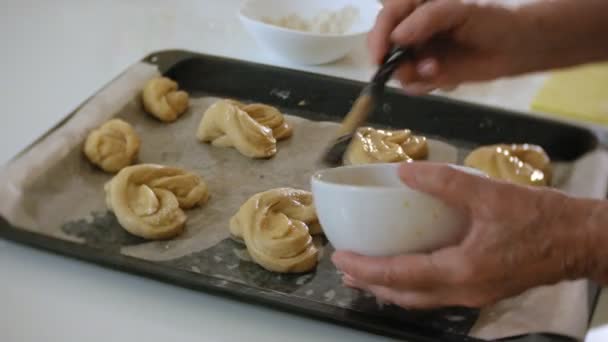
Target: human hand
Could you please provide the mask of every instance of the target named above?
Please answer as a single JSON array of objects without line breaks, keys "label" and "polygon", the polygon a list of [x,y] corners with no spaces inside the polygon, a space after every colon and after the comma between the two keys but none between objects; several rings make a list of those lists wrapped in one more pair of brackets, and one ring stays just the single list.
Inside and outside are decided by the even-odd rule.
[{"label": "human hand", "polygon": [[531,287],[587,276],[593,262],[588,254],[593,239],[587,223],[598,214],[600,201],[573,199],[557,191],[545,188],[531,188],[497,181],[461,172],[446,165],[424,162],[404,163],[400,170],[400,176],[407,185],[441,199],[464,213],[467,218],[466,234],[458,244],[426,254],[412,254],[389,257],[367,257],[344,251],[337,251],[333,257],[334,264],[345,274],[343,280],[347,286],[368,290],[381,300],[409,308],[426,308],[442,306],[454,306],[481,307],[520,293]]},{"label": "human hand", "polygon": [[368,46],[375,62],[380,63],[391,44],[417,47],[417,57],[414,62],[404,64],[395,74],[407,92],[418,94],[427,92],[437,88],[451,88],[466,81],[480,81],[523,72],[533,69],[536,64],[533,60],[533,44],[525,39],[530,36],[530,28],[527,21],[522,19],[516,10],[494,5],[482,5],[460,0],[432,0],[420,5],[421,0],[387,0],[377,19],[376,23],[368,38]]}]

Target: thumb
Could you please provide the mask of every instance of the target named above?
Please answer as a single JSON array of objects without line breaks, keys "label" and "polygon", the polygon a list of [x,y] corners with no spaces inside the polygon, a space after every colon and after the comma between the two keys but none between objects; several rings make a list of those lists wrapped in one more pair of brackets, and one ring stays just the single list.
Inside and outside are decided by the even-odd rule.
[{"label": "thumb", "polygon": [[412,188],[426,193],[442,200],[447,204],[453,206],[468,206],[470,200],[480,191],[484,181],[482,177],[459,170],[455,167],[447,164],[427,162],[410,162],[408,163],[403,163],[399,169],[399,175],[403,182]]}]

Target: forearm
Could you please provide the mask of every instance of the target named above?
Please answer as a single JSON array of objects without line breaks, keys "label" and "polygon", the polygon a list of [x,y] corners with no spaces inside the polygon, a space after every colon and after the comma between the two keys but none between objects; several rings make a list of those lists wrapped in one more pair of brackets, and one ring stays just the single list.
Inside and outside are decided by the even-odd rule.
[{"label": "forearm", "polygon": [[517,10],[522,21],[522,26],[527,32],[522,33],[525,52],[530,54],[529,65],[521,67],[523,72],[564,67],[585,63],[608,59],[608,1],[604,0],[538,0],[533,3],[521,7]]}]

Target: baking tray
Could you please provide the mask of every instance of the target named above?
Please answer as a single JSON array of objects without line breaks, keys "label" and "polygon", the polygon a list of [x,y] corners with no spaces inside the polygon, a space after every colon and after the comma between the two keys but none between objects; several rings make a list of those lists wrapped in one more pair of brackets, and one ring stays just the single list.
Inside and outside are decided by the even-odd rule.
[{"label": "baking tray", "polygon": [[[478,310],[462,308],[451,308],[429,311],[407,311],[392,307],[376,310],[354,310],[292,295],[288,284],[300,281],[294,277],[273,275],[252,285],[192,272],[189,268],[189,258],[205,259],[212,254],[186,256],[175,262],[155,263],[122,255],[112,242],[129,243],[135,240],[125,233],[108,242],[105,237],[80,231],[77,225],[66,230],[85,239],[85,244],[63,241],[14,227],[0,218],[0,236],[51,251],[186,287],[228,296],[381,334],[404,338],[410,341],[478,341],[464,336],[477,317]],[[163,73],[179,82],[180,86],[194,96],[213,95],[262,102],[276,106],[291,114],[313,119],[338,121],[343,114],[347,112],[363,85],[359,82],[263,65],[181,51],[163,51],[148,56],[144,61],[158,66]],[[553,160],[570,161],[597,147],[599,140],[595,133],[583,128],[531,117],[516,113],[432,96],[410,97],[390,88],[372,118],[374,125],[393,127],[407,127],[429,136],[442,137],[466,150],[481,144],[489,144],[507,141],[538,144],[544,146]],[[546,335],[528,335],[507,339],[511,341],[527,341],[570,340],[558,336]],[[326,257],[316,271],[325,277],[337,277],[330,262]],[[589,299],[594,303],[599,289],[594,286]],[[231,248],[231,241],[224,241],[219,249]],[[458,320],[443,319],[458,316]],[[116,222],[105,223],[116,227]]]}]

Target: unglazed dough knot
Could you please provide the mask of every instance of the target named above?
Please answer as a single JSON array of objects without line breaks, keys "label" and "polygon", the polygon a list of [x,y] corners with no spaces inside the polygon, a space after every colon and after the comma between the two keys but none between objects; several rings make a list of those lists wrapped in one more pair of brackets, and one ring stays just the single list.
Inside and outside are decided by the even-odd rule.
[{"label": "unglazed dough knot", "polygon": [[203,204],[207,201],[209,196],[206,184],[199,176],[181,169],[152,164],[141,164],[124,168],[105,185],[106,197],[106,203],[109,209],[114,212],[121,226],[131,234],[148,239],[164,239],[174,237],[182,232],[187,218],[182,209],[187,209],[199,204]]},{"label": "unglazed dough knot", "polygon": [[107,172],[117,172],[121,169],[133,163],[137,157],[140,146],[140,140],[136,132],[130,124],[120,119],[112,119],[90,133],[87,137],[84,146],[84,152],[86,156],[91,162]]},{"label": "unglazed dough knot", "polygon": [[[253,260],[265,269],[276,272],[286,272],[297,273],[310,271],[316,266],[318,250],[314,245],[311,234],[320,233],[320,228],[312,200],[312,194],[306,191],[288,188],[278,188],[254,195],[242,206],[230,222],[230,231],[233,236],[243,240]],[[310,226],[315,227],[315,232],[311,231]]]},{"label": "unglazed dough knot", "polygon": [[550,185],[552,174],[550,158],[540,146],[527,144],[515,144],[511,145],[501,144],[480,147],[471,152],[465,160],[464,165],[471,167],[476,168],[484,172],[489,176],[493,178],[509,181],[519,184],[526,185]]},{"label": "unglazed dough knot", "polygon": [[277,151],[276,142],[272,129],[259,123],[231,100],[220,100],[210,106],[204,114],[197,131],[197,137],[200,141],[207,142],[211,142],[214,146],[225,147],[235,147],[239,152],[248,157],[253,158],[267,158],[275,155]]},{"label": "unglazed dough knot", "polygon": [[344,162],[352,165],[374,163],[388,163],[423,159],[427,157],[428,153],[428,145],[425,137],[413,135],[409,129],[391,131],[374,129],[370,127],[363,127],[356,132],[350,145],[345,155]]},{"label": "unglazed dough knot", "polygon": [[189,95],[184,91],[179,91],[177,83],[166,77],[160,77],[149,80],[144,87],[142,94],[143,103],[145,111],[165,122],[170,122],[174,121],[182,114],[186,111],[189,105]]}]

